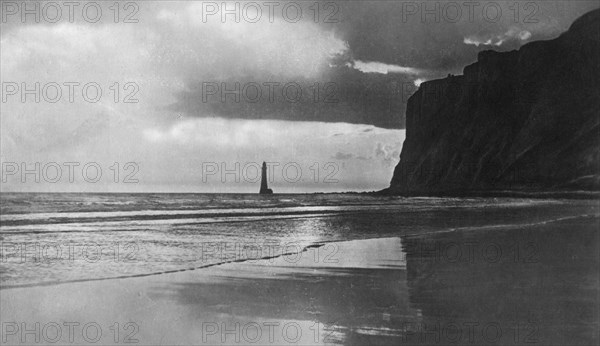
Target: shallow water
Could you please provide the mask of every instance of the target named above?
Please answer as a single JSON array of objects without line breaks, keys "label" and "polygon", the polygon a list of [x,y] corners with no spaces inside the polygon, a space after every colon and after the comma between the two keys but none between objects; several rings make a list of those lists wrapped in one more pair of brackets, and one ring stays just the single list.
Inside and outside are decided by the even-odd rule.
[{"label": "shallow water", "polygon": [[1,194],[0,232],[1,242],[0,285],[4,288],[16,286],[146,275],[207,266],[211,264],[273,256],[301,251],[310,245],[343,240],[364,239],[448,231],[454,229],[476,229],[487,226],[503,227],[507,225],[533,224],[580,215],[594,215],[600,212],[597,201],[505,198],[409,198],[341,194],[264,196],[244,194]]}]

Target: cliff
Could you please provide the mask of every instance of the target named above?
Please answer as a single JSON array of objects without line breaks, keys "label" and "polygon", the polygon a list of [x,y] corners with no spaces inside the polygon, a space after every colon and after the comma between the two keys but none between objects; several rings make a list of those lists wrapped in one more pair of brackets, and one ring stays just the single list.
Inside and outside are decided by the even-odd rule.
[{"label": "cliff", "polygon": [[464,68],[463,75],[423,83],[415,94],[408,100],[406,116],[406,137],[398,165],[395,170],[388,193],[411,195],[426,194],[461,194],[476,191],[508,190],[519,191],[584,190],[598,190],[600,185],[600,28],[600,10],[595,10],[581,17],[573,23],[569,30],[554,40],[532,42],[523,46],[517,51],[504,52],[484,51],[479,53],[477,62]]}]

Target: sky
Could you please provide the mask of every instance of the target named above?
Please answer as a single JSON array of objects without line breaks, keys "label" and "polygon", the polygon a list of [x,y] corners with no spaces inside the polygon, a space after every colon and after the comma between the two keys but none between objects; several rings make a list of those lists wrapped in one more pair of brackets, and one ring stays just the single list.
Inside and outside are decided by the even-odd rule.
[{"label": "sky", "polygon": [[270,2],[174,1],[122,1],[73,2],[1,1],[0,76],[3,85],[0,107],[0,159],[3,168],[0,191],[91,192],[257,192],[259,185],[257,166],[268,161],[270,185],[276,192],[372,191],[387,188],[405,139],[404,114],[407,99],[424,81],[462,73],[463,67],[475,61],[479,50],[515,50],[528,42],[558,37],[579,16],[599,6],[596,1],[438,1],[274,1]]}]

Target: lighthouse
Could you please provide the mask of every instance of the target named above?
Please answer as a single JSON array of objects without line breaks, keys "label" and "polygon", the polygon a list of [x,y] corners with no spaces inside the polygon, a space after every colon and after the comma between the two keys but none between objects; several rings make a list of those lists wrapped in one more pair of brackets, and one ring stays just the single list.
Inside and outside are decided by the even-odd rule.
[{"label": "lighthouse", "polygon": [[263,162],[262,167],[261,184],[259,194],[273,194],[273,190],[268,188],[267,179],[267,167],[265,162]]}]

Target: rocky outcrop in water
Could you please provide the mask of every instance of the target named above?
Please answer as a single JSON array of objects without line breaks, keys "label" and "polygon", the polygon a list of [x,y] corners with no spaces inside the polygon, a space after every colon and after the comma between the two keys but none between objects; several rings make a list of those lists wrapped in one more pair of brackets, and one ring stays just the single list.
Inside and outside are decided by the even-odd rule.
[{"label": "rocky outcrop in water", "polygon": [[519,191],[580,190],[598,190],[600,185],[600,10],[595,10],[579,18],[566,33],[553,40],[532,42],[523,46],[517,51],[504,52],[484,51],[479,53],[477,62],[464,68],[463,75],[423,83],[415,94],[408,100],[406,116],[406,136],[401,155],[401,160],[395,170],[388,193],[411,195],[448,193],[459,194],[476,191],[509,190]]}]

